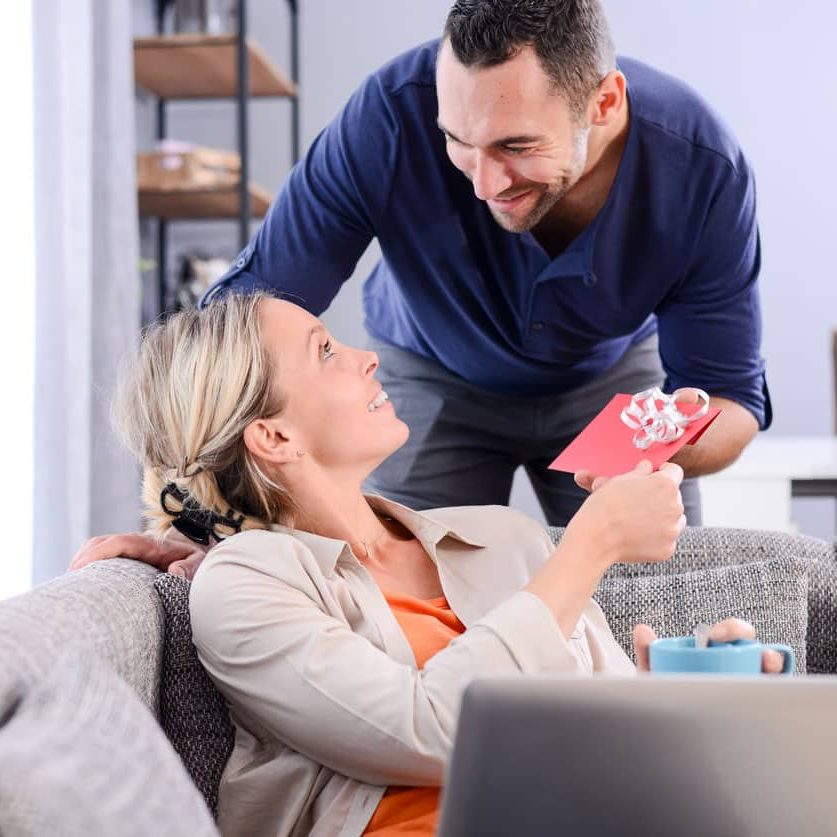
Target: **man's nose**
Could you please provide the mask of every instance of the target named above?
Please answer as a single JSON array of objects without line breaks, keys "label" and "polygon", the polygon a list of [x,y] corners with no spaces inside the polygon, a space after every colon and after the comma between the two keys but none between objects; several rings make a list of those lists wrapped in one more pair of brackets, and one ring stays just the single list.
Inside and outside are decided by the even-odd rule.
[{"label": "man's nose", "polygon": [[506,171],[503,163],[484,153],[478,153],[471,177],[475,195],[482,200],[491,200],[496,198],[508,189],[512,182]]}]

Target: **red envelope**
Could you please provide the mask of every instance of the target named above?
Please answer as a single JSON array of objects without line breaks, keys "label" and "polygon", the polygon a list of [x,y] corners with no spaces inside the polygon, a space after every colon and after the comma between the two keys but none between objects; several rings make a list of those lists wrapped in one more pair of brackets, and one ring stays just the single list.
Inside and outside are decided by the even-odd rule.
[{"label": "red envelope", "polygon": [[[643,459],[649,460],[656,470],[686,444],[694,444],[722,411],[718,408],[710,408],[705,416],[688,425],[680,438],[668,443],[653,443],[644,451],[635,446],[633,438],[636,431],[623,423],[620,418],[621,411],[629,405],[633,396],[628,394],[617,394],[587,426],[560,454],[550,465],[550,469],[575,473],[581,470],[589,471],[595,476],[611,477],[630,471]],[[700,408],[699,404],[678,404],[678,410],[685,415],[690,415]]]}]

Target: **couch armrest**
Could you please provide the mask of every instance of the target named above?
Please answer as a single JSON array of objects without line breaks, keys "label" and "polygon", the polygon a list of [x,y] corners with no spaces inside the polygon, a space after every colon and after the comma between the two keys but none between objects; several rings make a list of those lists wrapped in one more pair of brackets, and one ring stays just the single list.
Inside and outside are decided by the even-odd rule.
[{"label": "couch armrest", "polygon": [[154,714],[158,714],[160,677],[163,643],[163,608],[154,589],[156,569],[140,562],[126,559],[114,559],[95,563],[81,570],[58,577],[19,596],[0,602],[0,659],[4,660],[0,674],[0,692],[19,686],[30,688],[43,678],[60,660],[82,651],[102,659],[131,686],[141,700]]}]

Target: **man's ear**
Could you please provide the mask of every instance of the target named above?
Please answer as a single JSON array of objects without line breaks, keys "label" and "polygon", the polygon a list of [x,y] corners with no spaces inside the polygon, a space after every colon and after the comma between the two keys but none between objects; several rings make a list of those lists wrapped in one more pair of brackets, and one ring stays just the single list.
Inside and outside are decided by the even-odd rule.
[{"label": "man's ear", "polygon": [[291,461],[297,461],[299,457],[296,453],[297,446],[294,445],[286,434],[286,430],[279,419],[273,418],[260,418],[251,422],[244,430],[244,443],[248,450],[255,456],[262,460],[276,464],[284,464]]},{"label": "man's ear", "polygon": [[606,126],[616,119],[621,112],[626,98],[626,81],[624,75],[619,70],[613,70],[605,76],[600,83],[591,100],[591,125],[598,126]]}]

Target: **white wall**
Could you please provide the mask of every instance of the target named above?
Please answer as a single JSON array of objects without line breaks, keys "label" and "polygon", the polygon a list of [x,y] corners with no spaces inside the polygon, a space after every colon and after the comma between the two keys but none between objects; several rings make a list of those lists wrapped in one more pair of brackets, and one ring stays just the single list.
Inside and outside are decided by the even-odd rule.
[{"label": "white wall", "polygon": [[[694,0],[685,2],[611,0],[607,5],[615,38],[621,50],[642,58],[677,75],[697,87],[733,127],[756,170],[763,253],[762,292],[764,327],[763,347],[774,408],[773,434],[824,435],[832,433],[834,388],[830,356],[831,330],[837,326],[837,285],[834,281],[834,220],[837,215],[837,177],[833,163],[833,133],[837,125],[837,107],[827,92],[837,8],[825,0],[804,0],[791,4],[750,0]],[[802,530],[827,538],[834,535],[834,503],[830,500],[795,501],[794,516]]]},{"label": "white wall", "polygon": [[[699,89],[733,127],[756,169],[763,250],[764,350],[775,415],[772,433],[814,435],[831,433],[833,388],[830,360],[830,330],[837,326],[837,285],[832,280],[833,221],[837,215],[837,181],[831,155],[832,135],[837,127],[837,112],[831,92],[830,55],[837,22],[837,7],[824,0],[800,0],[792,5],[764,0],[605,0],[618,50],[676,74]],[[398,52],[440,33],[449,0],[301,0],[301,81],[302,137],[304,149],[365,76]],[[279,185],[288,160],[285,105],[260,102],[253,117],[254,169],[260,181],[271,189]],[[330,327],[345,340],[363,342],[360,285],[375,257],[374,244],[325,316]],[[286,16],[282,4],[272,0],[251,0],[251,31],[282,66],[287,66]],[[182,128],[210,143],[216,134],[232,143],[232,115],[221,105],[184,105]],[[835,525],[832,501],[806,500],[796,502],[795,515],[803,531],[830,538]],[[538,514],[531,494],[520,481],[515,485],[514,504]],[[234,229],[229,230],[230,248],[234,249]],[[218,119],[227,126],[211,127]]]}]

